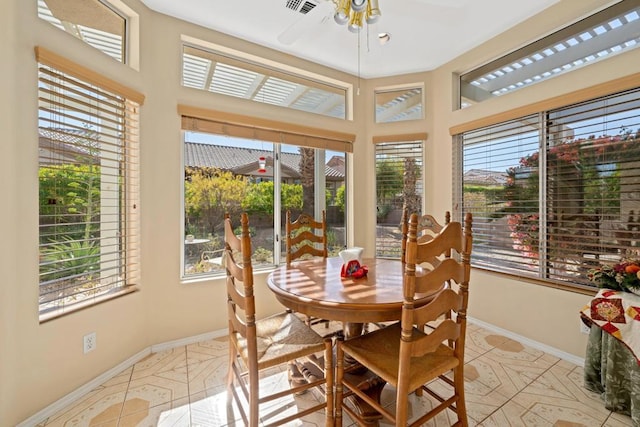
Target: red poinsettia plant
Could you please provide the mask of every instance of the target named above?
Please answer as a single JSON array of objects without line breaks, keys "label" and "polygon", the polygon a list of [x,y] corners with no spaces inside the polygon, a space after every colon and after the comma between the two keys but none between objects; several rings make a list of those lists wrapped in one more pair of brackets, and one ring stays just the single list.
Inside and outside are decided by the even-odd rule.
[{"label": "red poinsettia plant", "polygon": [[588,276],[589,280],[594,283],[600,288],[604,288],[621,291],[637,293],[640,292],[640,260],[625,260],[613,265],[602,265],[589,271]]}]

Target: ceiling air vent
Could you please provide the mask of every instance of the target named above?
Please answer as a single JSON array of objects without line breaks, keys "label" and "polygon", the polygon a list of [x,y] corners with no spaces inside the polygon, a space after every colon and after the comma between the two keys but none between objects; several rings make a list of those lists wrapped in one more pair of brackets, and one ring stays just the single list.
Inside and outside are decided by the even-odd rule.
[{"label": "ceiling air vent", "polygon": [[306,15],[310,11],[317,6],[317,3],[305,0],[286,0],[286,7],[293,10],[301,13]]}]

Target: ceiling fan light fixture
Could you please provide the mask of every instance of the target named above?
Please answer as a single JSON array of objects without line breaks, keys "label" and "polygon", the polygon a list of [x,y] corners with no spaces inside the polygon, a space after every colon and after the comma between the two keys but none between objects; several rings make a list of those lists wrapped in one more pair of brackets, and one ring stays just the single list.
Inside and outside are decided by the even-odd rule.
[{"label": "ceiling fan light fixture", "polygon": [[363,23],[363,17],[364,13],[362,12],[356,12],[352,10],[351,15],[348,26],[348,30],[353,33],[357,33],[362,29]]},{"label": "ceiling fan light fixture", "polygon": [[349,21],[350,13],[350,0],[339,0],[337,6],[336,13],[335,11],[334,18],[335,22],[340,25],[344,25]]},{"label": "ceiling fan light fixture", "polygon": [[340,25],[348,24],[348,30],[353,33],[359,33],[362,29],[364,23],[371,24],[377,23],[381,16],[378,0],[334,0],[336,7],[334,18],[335,22]]},{"label": "ceiling fan light fixture", "polygon": [[369,2],[368,0],[351,0],[350,3],[351,10],[357,12],[361,12],[365,10]]},{"label": "ceiling fan light fixture", "polygon": [[381,16],[381,13],[378,4],[378,0],[370,0],[367,2],[366,15],[366,20],[367,24],[373,24],[377,22]]}]

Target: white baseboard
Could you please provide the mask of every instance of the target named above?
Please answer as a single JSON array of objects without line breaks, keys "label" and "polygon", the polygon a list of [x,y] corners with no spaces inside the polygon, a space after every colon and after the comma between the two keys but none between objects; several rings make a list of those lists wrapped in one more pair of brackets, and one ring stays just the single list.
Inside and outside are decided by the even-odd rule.
[{"label": "white baseboard", "polygon": [[584,366],[584,359],[558,349],[520,335],[472,317],[467,317],[468,321],[481,327],[512,339],[530,347],[537,349],[546,353],[550,354],[579,366]]},{"label": "white baseboard", "polygon": [[151,354],[170,349],[224,336],[228,334],[228,330],[224,329],[199,335],[152,345],[144,349],[122,362],[53,403],[17,425],[16,427],[33,427],[62,410],[66,407],[91,391],[141,360]]},{"label": "white baseboard", "polygon": [[221,330],[215,331],[180,339],[158,344],[153,345],[150,347],[151,353],[155,353],[166,350],[182,346],[193,344],[199,342],[218,338],[224,336],[228,335],[228,329],[223,329]]}]

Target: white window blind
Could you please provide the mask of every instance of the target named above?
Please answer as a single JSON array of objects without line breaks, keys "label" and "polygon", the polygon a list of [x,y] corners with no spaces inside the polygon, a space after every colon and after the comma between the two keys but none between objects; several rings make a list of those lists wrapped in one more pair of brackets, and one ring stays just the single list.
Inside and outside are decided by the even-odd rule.
[{"label": "white window blind", "polygon": [[548,112],[546,205],[548,226],[546,239],[547,253],[546,276],[555,281],[569,281],[588,284],[588,270],[602,263],[614,263],[628,257],[637,258],[640,242],[640,168],[640,90],[634,90]]},{"label": "white window blind", "polygon": [[478,267],[580,287],[594,286],[589,280],[589,271],[598,265],[615,263],[627,258],[637,258],[640,242],[640,171],[640,89],[635,89],[463,133],[459,136],[462,143],[462,197],[464,210],[474,213],[474,245],[473,264]]},{"label": "white window blind", "polygon": [[376,144],[376,186],[377,213],[376,257],[401,258],[401,242],[402,238],[400,225],[403,206],[407,206],[409,212],[421,214],[423,187],[422,181],[423,171],[422,141],[414,141],[412,142],[382,142]]},{"label": "white window blind", "polygon": [[133,290],[138,280],[138,217],[137,213],[138,187],[138,104],[116,93],[40,62],[39,67],[39,197],[40,215],[39,248],[40,256],[39,305],[41,320],[46,320]]},{"label": "white window blind", "polygon": [[[474,246],[473,261],[476,266],[492,267],[497,265],[500,271],[511,272],[520,272],[525,275],[537,276],[537,254],[530,246],[537,246],[538,236],[534,233],[523,234],[517,223],[538,223],[539,211],[539,200],[538,185],[527,187],[518,184],[537,178],[537,167],[534,171],[531,166],[521,166],[520,161],[523,157],[539,154],[539,127],[537,116],[529,116],[524,118],[464,133],[462,137],[463,149],[463,208],[465,212],[472,212],[474,221]],[[515,185],[514,176],[518,183]]]}]

